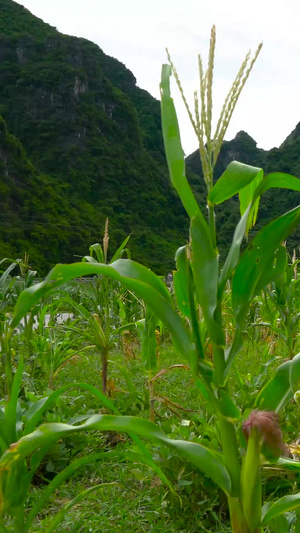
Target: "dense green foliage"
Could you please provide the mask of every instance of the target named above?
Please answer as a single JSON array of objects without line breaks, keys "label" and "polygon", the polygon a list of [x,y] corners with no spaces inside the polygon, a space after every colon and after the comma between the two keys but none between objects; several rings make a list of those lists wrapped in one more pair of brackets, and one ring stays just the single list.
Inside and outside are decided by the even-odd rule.
[{"label": "dense green foliage", "polygon": [[[4,120],[0,117],[0,208],[0,242],[1,256],[17,257],[23,251],[27,251],[30,255],[31,261],[38,266],[39,272],[43,272],[57,257],[62,257],[66,260],[70,257],[69,246],[73,246],[73,254],[80,253],[84,248],[87,239],[96,240],[98,224],[92,225],[96,215],[96,211],[92,209],[90,205],[84,202],[77,205],[71,200],[67,199],[68,186],[45,175],[38,174],[28,160],[21,145],[17,139],[8,133]],[[81,224],[84,219],[86,224]]]},{"label": "dense green foliage", "polygon": [[[77,245],[66,240],[65,252],[70,260],[75,252],[82,255],[87,251],[81,242],[89,235],[88,243],[99,239],[103,229],[105,218],[109,216],[111,240],[117,245],[128,233],[132,233],[132,249],[134,256],[159,271],[166,271],[174,266],[172,260],[178,241],[186,238],[187,222],[181,206],[169,184],[163,150],[160,122],[159,103],[146,92],[136,87],[135,77],[118,61],[105,55],[96,45],[88,41],[63,35],[46,25],[43,33],[43,24],[26,10],[9,0],[0,0],[0,110],[11,132],[20,140],[37,172],[51,176],[47,182],[59,192],[65,207],[60,206],[68,226],[75,223],[71,207],[76,206],[78,212],[76,224],[78,241]],[[54,251],[52,257],[46,260],[49,266],[62,257]],[[34,211],[37,218],[43,217],[46,206],[41,206]],[[18,245],[13,241],[14,247],[23,252],[28,245],[24,242]],[[50,227],[50,221],[45,233],[57,230],[57,225]],[[15,23],[12,31],[10,23],[12,17]],[[82,212],[82,203],[86,209]]]}]

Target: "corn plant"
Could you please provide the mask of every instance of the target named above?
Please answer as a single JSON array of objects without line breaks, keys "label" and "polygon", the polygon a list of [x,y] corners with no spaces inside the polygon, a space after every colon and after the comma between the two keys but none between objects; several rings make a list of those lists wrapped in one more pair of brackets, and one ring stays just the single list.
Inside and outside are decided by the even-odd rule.
[{"label": "corn plant", "polygon": [[[264,176],[262,169],[235,162],[231,162],[218,181],[214,182],[213,171],[228,124],[240,93],[259,53],[260,47],[252,60],[247,56],[226,98],[214,135],[212,133],[212,88],[215,41],[215,31],[213,27],[211,38],[208,67],[205,73],[199,56],[200,96],[195,93],[195,117],[184,99],[198,139],[204,177],[207,187],[208,221],[199,207],[185,175],[185,164],[176,114],[170,91],[170,78],[172,71],[183,94],[177,73],[172,63],[162,67],[161,92],[162,122],[165,148],[171,181],[177,192],[190,219],[189,243],[177,251],[174,287],[178,311],[175,307],[169,292],[159,277],[143,266],[129,259],[119,259],[108,264],[94,261],[56,266],[41,283],[24,291],[19,297],[10,326],[15,327],[33,304],[63,283],[80,276],[102,275],[118,281],[144,301],[146,305],[164,324],[172,336],[175,347],[187,361],[200,394],[214,411],[220,437],[220,448],[219,452],[193,442],[169,439],[155,424],[133,417],[121,417],[98,415],[80,427],[122,431],[163,444],[177,451],[182,458],[188,460],[204,474],[212,479],[227,496],[233,533],[259,533],[280,515],[300,506],[300,493],[286,496],[262,506],[260,471],[263,462],[299,471],[299,462],[280,458],[284,448],[276,414],[291,400],[300,380],[300,354],[282,364],[258,394],[255,403],[256,409],[243,424],[244,439],[240,437],[242,414],[229,392],[228,379],[235,358],[244,343],[242,334],[251,301],[265,287],[279,278],[284,267],[282,244],[300,222],[300,206],[272,221],[261,229],[241,253],[242,241],[255,221],[261,195],[272,187],[280,187],[300,191],[300,181],[295,177],[281,173],[274,173]],[[226,261],[221,269],[219,263],[214,208],[238,193],[242,217],[236,227]],[[223,315],[225,286],[229,280],[235,328],[227,340]],[[31,449],[28,440],[23,438],[3,457],[2,464],[6,469]],[[32,435],[32,441],[40,440],[40,446],[47,441],[47,432],[56,431],[59,436],[79,429],[45,425]],[[212,346],[212,360],[206,348]]]},{"label": "corn plant", "polygon": [[264,289],[264,297],[261,301],[267,318],[265,321],[260,319],[253,324],[256,326],[266,328],[274,335],[281,339],[285,345],[287,350],[287,356],[292,359],[297,352],[297,336],[299,328],[300,313],[299,310],[300,282],[297,276],[297,266],[299,261],[293,261],[290,265],[287,250],[283,247],[281,252],[283,265],[281,275],[271,284]]},{"label": "corn plant", "polygon": [[[9,314],[19,295],[24,289],[30,287],[34,281],[37,273],[29,268],[28,263],[28,256],[26,253],[23,261],[19,259],[12,261],[6,258],[0,261],[0,265],[9,260],[10,264],[0,276],[0,350],[1,354],[0,361],[0,375],[5,376],[5,391],[8,395],[11,389],[13,377],[12,352],[11,345],[11,334],[9,331]],[[24,329],[25,339],[28,347],[32,331],[32,317],[27,315],[23,317],[22,329]],[[17,266],[21,274],[11,279],[11,273]]]},{"label": "corn plant", "polygon": [[48,380],[48,388],[53,389],[54,380],[60,371],[69,361],[80,358],[83,355],[87,355],[86,353],[90,346],[79,347],[78,344],[83,338],[83,334],[81,330],[76,335],[72,335],[72,326],[75,330],[78,320],[72,321],[67,332],[63,331],[63,328],[59,329],[50,325],[46,326],[44,325],[45,314],[52,306],[45,305],[40,317],[38,329],[31,339],[31,343],[33,350],[33,354],[31,358],[32,366],[31,373],[35,372],[41,379],[42,369]]}]

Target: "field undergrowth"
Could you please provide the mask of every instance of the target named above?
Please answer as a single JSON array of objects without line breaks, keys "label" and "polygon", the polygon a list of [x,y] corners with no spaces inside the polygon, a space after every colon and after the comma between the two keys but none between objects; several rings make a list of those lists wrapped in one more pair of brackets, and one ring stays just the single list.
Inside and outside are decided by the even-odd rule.
[{"label": "field undergrowth", "polygon": [[[228,513],[224,499],[212,483],[171,453],[158,447],[152,448],[154,454],[175,486],[182,500],[182,504],[161,482],[157,476],[146,466],[122,460],[122,452],[133,449],[133,442],[123,434],[103,434],[95,433],[65,443],[65,458],[53,450],[43,475],[51,477],[48,470],[61,468],[65,461],[85,453],[94,453],[98,451],[120,451],[120,457],[95,463],[81,469],[55,493],[44,512],[39,516],[34,532],[43,531],[49,519],[64,505],[86,488],[101,483],[113,483],[91,496],[72,508],[56,531],[85,532],[114,532],[129,531],[194,533],[207,532],[231,532]],[[157,392],[182,408],[169,404],[170,410],[158,395],[155,403],[156,421],[172,438],[193,439],[209,446],[215,437],[213,416],[207,416],[205,406],[200,403],[190,370],[176,369],[159,382]],[[111,353],[111,389],[109,393],[118,408],[124,414],[149,418],[149,402],[145,369],[141,356],[141,347],[135,342],[136,358],[127,358],[120,349]],[[246,385],[242,392],[237,377],[233,376],[230,386],[235,395],[240,394],[249,410],[253,404],[249,398],[256,390],[253,380],[259,367],[263,373],[265,342],[248,342],[237,359],[236,368]],[[101,381],[101,366],[96,354],[91,353],[89,358],[67,364],[59,373],[56,384],[57,388],[68,383],[87,382],[98,388]],[[66,420],[66,415],[70,417],[99,411],[92,396],[78,394],[75,388],[63,399],[54,419]],[[158,369],[165,369],[182,362],[169,341],[164,341],[159,350]],[[287,487],[295,491],[297,484],[295,478],[282,475],[268,484],[267,491],[271,495],[284,493]],[[295,402],[290,410],[291,422],[281,419],[285,440],[290,443],[298,436],[295,424],[298,409]],[[122,369],[131,376],[134,392],[128,392]],[[39,498],[39,483],[44,484],[41,478],[31,494],[29,500]],[[276,349],[280,353],[284,348],[277,342]]]}]

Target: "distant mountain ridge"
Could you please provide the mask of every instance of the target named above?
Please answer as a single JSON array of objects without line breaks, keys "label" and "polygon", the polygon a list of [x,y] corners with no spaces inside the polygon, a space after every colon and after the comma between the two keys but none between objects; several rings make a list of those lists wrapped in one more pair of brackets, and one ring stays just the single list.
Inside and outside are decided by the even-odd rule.
[{"label": "distant mountain ridge", "polygon": [[[180,202],[169,180],[162,139],[159,102],[146,91],[137,87],[134,75],[118,60],[108,56],[96,45],[84,39],[63,35],[12,0],[0,0],[0,113],[3,118],[0,122],[0,190],[6,191],[1,200],[0,229],[0,258],[6,255],[16,256],[28,251],[32,264],[44,272],[57,261],[74,261],[74,255],[85,255],[90,244],[101,240],[106,216],[110,221],[110,242],[112,251],[128,233],[132,234],[130,245],[133,257],[160,273],[165,273],[174,267],[174,251],[188,240],[188,220]],[[275,170],[293,173],[300,178],[300,125],[279,147],[269,151],[258,149],[254,140],[246,132],[239,132],[233,141],[224,142],[216,168],[216,178],[224,171],[228,163],[234,159],[264,168],[267,172]],[[234,222],[238,215],[238,204],[233,199],[225,208],[217,211],[217,223],[221,229],[220,250],[223,255],[232,237]],[[280,193],[280,200],[267,195],[260,211],[259,224],[275,215],[283,205],[287,208],[300,201],[300,195],[286,191]],[[187,174],[200,203],[206,210],[203,179],[198,178],[201,174],[199,155],[195,152],[187,158]],[[13,165],[19,165],[16,173]]]}]

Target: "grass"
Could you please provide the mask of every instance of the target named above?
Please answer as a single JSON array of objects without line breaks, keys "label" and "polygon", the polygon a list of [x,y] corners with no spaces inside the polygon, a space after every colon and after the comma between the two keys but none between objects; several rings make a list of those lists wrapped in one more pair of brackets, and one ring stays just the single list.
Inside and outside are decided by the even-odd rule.
[{"label": "grass", "polygon": [[[58,490],[43,513],[35,523],[33,532],[43,531],[60,508],[82,491],[92,486],[103,483],[116,483],[91,494],[68,512],[60,526],[55,530],[69,532],[144,532],[212,532],[231,532],[225,498],[211,482],[164,448],[152,446],[152,451],[156,460],[171,481],[182,500],[182,507],[179,499],[171,493],[148,467],[123,460],[121,453],[135,449],[132,441],[124,435],[114,433],[94,434],[73,437],[56,446],[57,455],[52,451],[50,464],[44,464],[43,477],[51,477],[66,462],[87,452],[112,451],[120,452],[120,457],[92,464],[77,471],[73,477]],[[156,421],[169,434],[176,438],[195,440],[213,447],[218,447],[213,419],[209,413],[209,405],[204,405],[193,383],[189,370],[180,368],[170,371],[156,381],[156,392],[172,401],[172,405],[161,401],[155,403]],[[109,373],[110,379],[110,394],[121,413],[149,418],[149,406],[146,370],[137,349],[136,359],[126,358],[119,348],[111,352]],[[94,351],[89,359],[83,358],[74,364],[70,363],[63,367],[55,382],[56,387],[71,382],[85,381],[97,387],[101,386],[100,359]],[[91,395],[78,393],[76,389],[64,399],[55,415],[65,420],[79,414],[99,412],[100,408]],[[250,374],[255,376],[261,362],[263,345],[259,344],[256,349],[245,347],[238,358],[236,366],[244,380]],[[158,362],[158,370],[183,362],[166,340],[161,347]],[[44,482],[40,477],[31,492],[30,501],[38,498]],[[234,373],[230,385],[237,395],[240,389]],[[174,404],[180,405],[180,410]]]},{"label": "grass", "polygon": [[[57,531],[80,532],[99,531],[104,532],[134,531],[153,532],[230,532],[225,500],[209,480],[205,479],[168,450],[158,447],[152,447],[154,456],[175,487],[182,500],[182,508],[179,498],[171,494],[152,471],[147,467],[138,463],[134,464],[121,458],[108,461],[102,461],[81,469],[56,493],[34,527],[33,532],[43,531],[50,519],[65,504],[83,490],[100,483],[117,483],[92,494],[68,513]],[[175,438],[198,438],[202,441],[209,437],[198,433],[196,421],[206,416],[189,371],[181,368],[169,372],[157,381],[156,391],[173,402],[169,406],[164,402],[156,402],[156,421],[164,430]],[[149,412],[147,377],[143,363],[139,356],[135,359],[125,359],[123,353],[116,351],[111,354],[110,377],[111,393],[119,410],[123,413],[148,418]],[[85,453],[116,450],[121,453],[134,449],[133,443],[126,436],[113,433],[101,434],[96,432],[89,436],[67,439],[63,451],[67,460]],[[60,371],[55,387],[71,382],[85,381],[99,387],[101,382],[99,358],[94,352],[89,359],[83,359],[75,364],[68,364]],[[75,390],[60,406],[60,418],[66,420],[65,412],[70,417],[78,413],[99,412],[99,408],[92,397],[80,394]],[[167,341],[160,349],[159,370],[182,362]],[[36,500],[43,488],[43,481],[39,478],[30,496],[31,501]],[[51,453],[51,466],[54,470],[61,465],[61,447],[57,455]],[[126,380],[120,370],[121,365],[132,381],[132,391],[128,392]],[[55,475],[47,472],[48,464],[44,464],[43,476]],[[182,409],[175,408],[173,403],[181,405]]]},{"label": "grass", "polygon": [[[69,437],[53,446],[35,478],[26,506],[28,510],[39,497],[47,483],[71,461],[84,455],[100,452],[118,452],[118,456],[111,457],[107,453],[107,460],[99,461],[77,470],[69,480],[57,490],[33,525],[32,533],[47,531],[47,526],[60,509],[83,491],[95,485],[110,483],[79,502],[69,511],[55,531],[76,532],[175,532],[195,532],[226,533],[231,531],[226,498],[211,481],[164,447],[147,444],[155,460],[172,483],[178,496],[172,494],[151,469],[139,463],[123,458],[127,451],[136,451],[134,444],[127,436],[113,432],[93,432]],[[175,352],[167,336],[159,349],[157,372],[163,369],[171,369],[155,380],[155,421],[171,438],[195,441],[216,449],[221,448],[215,420],[209,404],[202,399],[194,384],[191,373],[187,367],[169,368],[186,362]],[[229,381],[229,388],[243,414],[252,408],[258,390],[281,362],[285,349],[281,342],[277,340],[271,355],[268,349],[270,345],[259,330],[250,328],[245,336],[244,347],[236,359]],[[141,348],[136,338],[130,337],[129,357],[124,355],[121,343],[112,349],[109,359],[109,394],[121,414],[149,419],[148,373],[141,358]],[[45,416],[45,422],[60,421],[73,423],[75,418],[105,411],[92,394],[77,389],[76,385]],[[63,366],[54,381],[54,389],[69,383],[87,382],[101,390],[101,362],[99,353],[93,348],[89,352],[89,357],[76,358]],[[273,498],[298,491],[295,474],[285,474],[279,478],[278,474],[264,474],[263,492],[266,497]],[[286,443],[296,439],[300,420],[294,401],[286,407],[281,419]],[[271,357],[275,358],[271,366],[262,367]],[[18,335],[16,348],[21,350],[22,342]],[[43,378],[37,378],[43,386]]]}]

